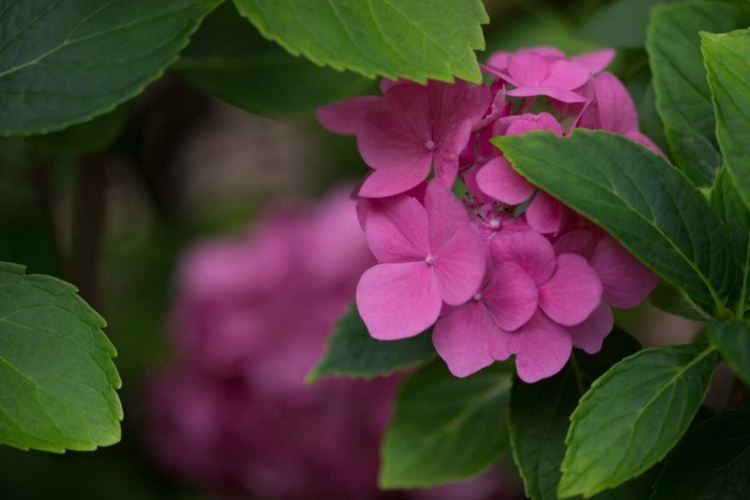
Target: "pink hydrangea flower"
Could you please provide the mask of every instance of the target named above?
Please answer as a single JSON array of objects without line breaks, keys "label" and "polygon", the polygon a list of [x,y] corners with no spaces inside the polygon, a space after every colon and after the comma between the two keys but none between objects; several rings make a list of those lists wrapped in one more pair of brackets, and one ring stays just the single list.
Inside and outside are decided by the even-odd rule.
[{"label": "pink hydrangea flower", "polygon": [[[556,374],[566,363],[573,347],[595,354],[614,325],[611,307],[632,307],[643,301],[659,279],[606,233],[524,179],[490,142],[491,137],[546,130],[565,137],[576,127],[603,129],[634,139],[661,153],[639,129],[635,107],[623,85],[610,73],[602,72],[615,56],[614,50],[606,49],[569,58],[555,47],[535,47],[492,54],[484,70],[494,81],[480,87],[458,82],[453,93],[449,84],[431,84],[426,87],[404,81],[383,81],[385,97],[364,106],[360,100],[340,108],[358,125],[324,124],[356,134],[361,154],[375,170],[364,182],[357,212],[378,263],[361,278],[357,298],[363,318],[374,338],[391,340],[416,335],[434,324],[433,342],[453,373],[464,377],[496,361],[514,356],[520,378],[530,382]],[[446,123],[458,130],[437,154],[428,155],[426,149],[437,152],[434,132],[444,130]],[[462,208],[447,189],[457,174],[467,188]],[[441,108],[451,112],[437,113],[428,96],[439,89]],[[461,238],[440,237],[452,243],[443,247],[434,240],[436,234],[461,234]],[[431,164],[435,165],[435,179],[424,188]],[[435,201],[439,184],[442,202]],[[435,116],[451,117],[444,121]]]},{"label": "pink hydrangea flower", "polygon": [[469,218],[463,206],[441,182],[431,181],[427,187],[423,206],[417,199],[407,195],[395,196],[371,208],[366,215],[365,232],[368,243],[379,264],[366,271],[359,282],[356,295],[358,307],[363,320],[374,337],[383,340],[394,340],[417,335],[433,324],[438,318],[443,302],[454,305],[463,303],[476,293],[479,288],[486,269],[486,252],[471,226]]},{"label": "pink hydrangea flower", "polygon": [[[169,368],[151,381],[148,394],[151,421],[150,438],[155,457],[163,468],[216,494],[287,500],[326,498],[366,500],[409,499],[412,493],[378,491],[378,448],[391,413],[398,376],[367,381],[329,378],[305,386],[303,379],[324,352],[326,339],[354,297],[357,280],[373,259],[358,224],[348,189],[337,191],[319,205],[276,212],[265,218],[243,238],[214,240],[196,245],[181,262],[171,329],[176,358]],[[457,497],[469,500],[486,500],[514,496],[514,486],[494,469],[476,479],[448,487]],[[444,498],[445,490],[424,490],[413,496],[422,499]]]}]

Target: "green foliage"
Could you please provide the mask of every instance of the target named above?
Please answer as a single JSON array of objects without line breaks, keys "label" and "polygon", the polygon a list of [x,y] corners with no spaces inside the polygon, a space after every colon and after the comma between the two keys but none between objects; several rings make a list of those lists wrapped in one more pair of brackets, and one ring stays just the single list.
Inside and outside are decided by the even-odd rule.
[{"label": "green foliage", "polygon": [[413,373],[401,387],[396,401],[394,419],[387,431],[381,450],[382,462],[380,474],[380,486],[384,488],[421,488],[472,477],[487,468],[509,450],[509,440],[506,422],[514,366],[508,363],[497,363],[464,379],[453,376],[440,359]]},{"label": "green foliage", "polygon": [[[750,207],[750,145],[748,141],[750,134],[750,28],[723,34],[701,33],[702,43],[701,48],[708,73],[708,82],[711,88],[717,121],[716,133],[727,170],[733,181],[737,191],[747,207]],[[745,19],[744,27],[750,24],[750,14]]]},{"label": "green foliage", "polygon": [[689,1],[660,6],[653,9],[649,26],[647,43],[656,96],[656,105],[665,126],[665,133],[677,164],[697,186],[711,186],[715,177],[722,165],[722,160],[715,137],[716,121],[714,117],[710,91],[701,57],[699,31],[723,32],[747,26],[750,22],[750,14],[744,5],[734,5],[722,2]]},{"label": "green foliage", "polygon": [[618,485],[642,473],[661,460],[677,442],[687,429],[700,406],[720,357],[714,349],[703,343],[646,349],[623,360],[594,382],[571,417],[571,425],[566,441],[568,448],[562,467],[563,475],[557,492],[562,499],[581,494],[588,496]]},{"label": "green foliage", "polygon": [[39,136],[31,136],[28,141],[34,146],[49,153],[72,156],[76,156],[90,152],[102,151],[113,144],[117,139],[127,123],[130,107],[127,103],[119,106],[113,111],[87,122],[67,128],[61,131]]},{"label": "green foliage", "polygon": [[663,159],[646,148],[623,137],[603,131],[576,129],[568,138],[562,138],[548,132],[531,132],[521,136],[494,137],[493,142],[503,151],[518,172],[535,184],[607,230],[647,266],[684,291],[701,307],[708,311],[723,311],[726,298],[733,283],[734,256],[727,231],[704,197],[686,178]]},{"label": "green foliage", "polygon": [[713,189],[711,202],[715,209],[724,219],[731,235],[737,261],[737,267],[739,274],[738,284],[733,299],[736,303],[736,316],[741,318],[750,304],[750,295],[748,291],[750,284],[750,209],[745,205],[736,189],[731,177],[724,169],[718,176],[716,184]]},{"label": "green foliage", "polygon": [[719,351],[732,368],[739,378],[750,387],[750,324],[742,320],[714,320],[707,325],[706,333],[710,341]]},{"label": "green foliage", "polygon": [[365,6],[361,0],[307,0],[303,2],[291,0],[234,0],[239,10],[268,38],[277,42],[294,55],[302,54],[317,64],[330,66],[339,70],[350,69],[369,77],[378,75],[394,78],[401,77],[421,82],[431,79],[451,81],[454,76],[473,82],[481,82],[481,75],[474,49],[484,49],[484,42],[480,24],[489,21],[480,0],[442,0],[438,2],[416,2],[412,0],[368,0]]},{"label": "green foliage", "polygon": [[694,302],[682,291],[662,279],[650,294],[648,298],[650,303],[656,307],[668,313],[697,321],[704,321],[711,318],[703,310],[696,306]]},{"label": "green foliage", "polygon": [[157,78],[174,60],[202,19],[221,0],[175,0],[168,2],[154,2],[150,0],[116,0],[104,3],[99,0],[47,0],[29,1],[0,0],[0,11],[3,15],[3,29],[0,33],[0,123],[0,135],[29,135],[59,130],[74,124],[83,122],[112,110],[117,105],[140,93],[147,84]]},{"label": "green foliage", "polygon": [[749,405],[737,410],[720,415],[713,419],[698,424],[684,439],[667,458],[663,471],[658,480],[655,493],[649,500],[705,499],[744,500],[750,497],[750,409]]},{"label": "green foliage", "polygon": [[260,115],[285,117],[311,114],[318,106],[359,94],[374,86],[374,82],[354,73],[337,71],[329,68],[321,68],[304,58],[292,56],[276,44],[265,39],[239,15],[231,3],[225,3],[206,18],[179,60],[170,70],[192,84],[243,109]]},{"label": "green foliage", "polygon": [[120,388],[121,382],[112,360],[117,352],[101,330],[105,325],[104,320],[76,295],[74,287],[51,277],[24,274],[23,267],[0,262],[0,373],[0,393],[10,397],[0,398],[0,443],[19,448],[61,452],[65,450],[92,450],[99,446],[111,445],[119,441],[122,409],[114,389]]},{"label": "green foliage", "polygon": [[433,358],[435,353],[431,338],[431,331],[424,332],[416,337],[394,341],[380,341],[371,337],[355,306],[353,304],[348,313],[339,320],[336,332],[328,339],[328,348],[323,357],[307,376],[307,382],[313,382],[326,375],[337,375],[358,378],[372,378],[378,376],[386,376],[400,370],[420,364]]},{"label": "green foliage", "polygon": [[592,382],[622,358],[640,350],[639,343],[621,330],[615,329],[607,338],[600,353],[593,356],[575,351],[571,360],[562,372],[551,378],[530,385],[516,379],[512,387],[509,417],[510,436],[515,461],[524,479],[527,496],[534,500],[557,499],[556,490],[561,476],[560,468],[565,452],[565,438],[569,425],[569,417]]},{"label": "green foliage", "polygon": [[640,48],[644,46],[646,38],[646,30],[650,9],[658,4],[669,3],[677,0],[617,0],[606,4],[585,21],[582,25],[579,32],[580,36],[613,48],[624,49]]}]

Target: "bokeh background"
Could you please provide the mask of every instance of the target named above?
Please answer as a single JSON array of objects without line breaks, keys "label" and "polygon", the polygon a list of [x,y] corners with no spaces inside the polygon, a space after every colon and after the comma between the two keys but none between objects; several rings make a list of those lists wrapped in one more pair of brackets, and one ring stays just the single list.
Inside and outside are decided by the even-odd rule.
[{"label": "bokeh background", "polygon": [[[261,83],[250,106],[283,119],[255,115],[207,94],[189,84],[189,72],[175,72],[163,76],[131,104],[129,123],[112,148],[104,152],[104,169],[85,158],[54,157],[19,139],[0,139],[0,260],[22,263],[32,272],[57,276],[79,285],[82,294],[109,321],[107,332],[120,353],[116,361],[124,383],[120,394],[126,414],[121,444],[91,453],[70,453],[60,456],[0,447],[0,498],[186,499],[244,497],[252,495],[210,486],[197,474],[181,474],[169,467],[160,451],[163,417],[154,416],[154,406],[169,406],[177,390],[154,390],[154,379],[180,362],[175,343],[175,308],[199,307],[183,299],[185,258],[219,238],[245,238],[278,207],[297,207],[297,213],[315,212],[311,204],[342,183],[351,185],[366,171],[352,138],[332,136],[315,124],[311,110],[295,108],[295,94],[311,90],[296,86],[291,73],[285,97],[266,102]],[[488,47],[481,60],[494,50],[511,50],[526,45],[555,45],[572,54],[612,45],[620,52],[611,69],[627,84],[639,109],[642,130],[666,151],[653,101],[647,57],[643,45],[648,8],[656,1],[631,0],[624,10],[605,0],[485,0],[492,22],[484,28]],[[684,343],[697,333],[696,325],[644,306],[617,317],[620,324],[648,344]],[[427,498],[518,498],[518,481],[508,467],[490,472],[507,487],[470,497],[467,490],[445,490]],[[328,90],[353,83],[350,75],[331,72]],[[355,92],[374,93],[378,83],[358,81]],[[186,415],[212,403],[197,398],[183,411]],[[217,36],[208,22],[195,38]],[[206,460],[206,456],[191,456],[188,445],[185,459]],[[318,492],[306,498],[340,498]],[[233,15],[223,6],[214,16]],[[305,315],[304,309],[292,309],[287,314]],[[205,287],[199,282],[190,284],[198,292]],[[712,395],[718,402],[724,396],[719,392]],[[335,405],[335,390],[328,400]],[[233,459],[220,456],[211,462]],[[235,278],[244,278],[240,267]]]}]

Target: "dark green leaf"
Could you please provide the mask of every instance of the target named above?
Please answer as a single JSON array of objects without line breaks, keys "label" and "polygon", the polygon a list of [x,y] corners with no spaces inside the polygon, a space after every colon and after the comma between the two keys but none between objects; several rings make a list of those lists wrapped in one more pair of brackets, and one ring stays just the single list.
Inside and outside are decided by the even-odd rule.
[{"label": "dark green leaf", "polygon": [[[723,34],[702,33],[702,50],[708,74],[708,82],[711,88],[716,114],[717,125],[716,130],[719,145],[723,154],[726,167],[740,196],[744,201],[746,207],[750,207],[750,144],[747,140],[750,136],[750,82],[747,77],[750,73],[750,28]],[[743,28],[750,23],[746,16]]]},{"label": "dark green leaf", "polygon": [[653,152],[621,136],[602,131],[575,129],[570,137],[562,138],[547,132],[532,132],[518,136],[506,136],[493,139],[522,175],[572,208],[603,227],[651,269],[685,292],[702,307],[709,311],[723,311],[726,298],[735,277],[730,271],[734,268],[734,258],[726,229],[705,198],[682,174]]},{"label": "dark green leaf", "polygon": [[665,132],[677,164],[697,186],[710,186],[722,165],[722,160],[715,137],[716,121],[714,117],[711,96],[701,55],[698,31],[724,32],[747,26],[750,22],[750,12],[742,6],[719,2],[690,1],[658,6],[652,10],[646,46],[650,57],[650,63],[653,74],[657,108],[665,125]]},{"label": "dark green leaf", "polygon": [[619,485],[639,475],[661,460],[672,448],[687,429],[698,410],[707,390],[713,373],[720,360],[719,354],[705,343],[700,343],[643,350],[623,360],[594,382],[571,417],[571,425],[566,441],[568,448],[562,467],[563,475],[558,491],[561,499],[581,494],[588,496]]},{"label": "dark green leaf", "polygon": [[676,0],[617,0],[606,4],[598,10],[581,26],[579,34],[583,37],[610,47],[621,49],[644,47],[646,39],[646,29],[650,10],[653,6],[664,3],[669,3]]},{"label": "dark green leaf", "polygon": [[711,316],[694,303],[685,293],[665,281],[662,280],[649,295],[649,302],[656,307],[668,313],[697,321],[705,321],[711,318]]},{"label": "dark green leaf", "polygon": [[710,341],[719,351],[733,369],[737,376],[750,386],[750,324],[742,320],[715,320],[707,325],[706,333]]},{"label": "dark green leaf", "polygon": [[423,367],[409,377],[400,388],[395,407],[395,415],[382,444],[381,457],[380,486],[384,488],[421,488],[468,478],[482,472],[509,450],[509,440],[506,422],[509,396],[514,369],[512,364],[497,363],[467,378],[458,378],[452,375],[440,359]]},{"label": "dark green leaf", "polygon": [[713,419],[700,423],[691,431],[667,458],[664,468],[656,484],[656,492],[649,500],[667,500],[688,499],[745,500],[750,498],[750,405],[721,415]]},{"label": "dark green leaf", "polygon": [[313,382],[326,375],[334,375],[358,378],[369,378],[388,375],[396,371],[417,365],[433,358],[435,354],[430,330],[415,337],[396,341],[380,341],[371,337],[354,304],[349,312],[339,320],[336,332],[328,339],[328,348],[323,357],[307,376],[307,382]]},{"label": "dark green leaf", "polygon": [[733,298],[737,306],[737,316],[741,317],[750,305],[750,295],[748,291],[750,284],[750,209],[745,205],[736,189],[731,177],[724,169],[719,175],[712,191],[712,203],[715,209],[723,218],[726,223],[732,238],[738,265],[739,278]]},{"label": "dark green leaf", "polygon": [[312,113],[318,106],[359,94],[374,86],[374,82],[354,73],[319,67],[305,58],[292,56],[276,44],[265,39],[239,15],[231,3],[227,3],[208,16],[186,50],[181,55],[180,59],[170,70],[189,82],[230,103],[251,112],[268,116],[294,116]]},{"label": "dark green leaf", "polygon": [[485,48],[480,24],[489,22],[481,0],[443,0],[436,2],[405,0],[370,0],[365,4],[360,0],[234,0],[238,8],[268,38],[277,42],[294,55],[302,54],[320,65],[327,65],[337,69],[350,69],[369,77],[379,75],[393,78],[400,77],[422,82],[429,78],[451,82],[453,76],[477,83],[481,81],[481,73],[473,50]]},{"label": "dark green leaf", "polygon": [[640,350],[639,342],[617,328],[605,340],[602,350],[593,356],[575,350],[571,360],[562,372],[551,378],[532,384],[527,384],[517,379],[513,382],[509,416],[510,437],[515,461],[524,480],[527,496],[534,500],[557,499],[556,490],[561,476],[560,467],[566,450],[564,441],[569,427],[569,418],[580,398],[594,380],[622,358]]},{"label": "dark green leaf", "polygon": [[7,396],[0,399],[0,443],[23,449],[35,449],[58,452],[66,450],[92,450],[99,446],[111,445],[119,441],[122,409],[115,389],[120,387],[121,382],[112,360],[117,352],[101,330],[105,325],[105,321],[77,295],[73,286],[47,276],[25,275],[22,267],[0,262],[0,373],[0,393]]},{"label": "dark green leaf", "polygon": [[102,151],[115,142],[125,126],[129,115],[129,105],[125,104],[120,106],[111,112],[84,123],[70,127],[59,132],[55,132],[41,136],[34,136],[28,139],[34,146],[44,151],[55,154],[75,156],[90,152]]},{"label": "dark green leaf", "polygon": [[174,0],[167,2],[155,2],[151,0],[38,0],[32,1],[0,0],[1,23],[0,42],[0,135],[24,135],[45,133],[86,121],[112,110],[117,105],[140,93],[147,84],[156,79],[175,58],[203,17],[222,0]]}]

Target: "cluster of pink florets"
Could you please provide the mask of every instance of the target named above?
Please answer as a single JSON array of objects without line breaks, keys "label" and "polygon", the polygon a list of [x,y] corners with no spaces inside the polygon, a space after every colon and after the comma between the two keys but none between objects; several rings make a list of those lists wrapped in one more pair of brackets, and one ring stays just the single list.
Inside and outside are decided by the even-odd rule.
[{"label": "cluster of pink florets", "polygon": [[[458,80],[453,84],[430,81],[426,86],[407,81],[382,81],[383,95],[353,98],[318,109],[318,119],[328,130],[355,135],[362,158],[373,170],[360,185],[357,211],[370,248],[379,263],[364,273],[357,288],[357,307],[372,336],[387,341],[415,336],[434,325],[433,344],[454,375],[465,376],[515,354],[518,374],[523,381],[532,382],[557,374],[568,361],[574,346],[595,354],[614,325],[611,307],[630,308],[643,301],[659,279],[600,228],[524,180],[488,139],[543,129],[564,137],[575,127],[602,129],[629,137],[660,154],[658,148],[639,131],[635,105],[620,80],[603,71],[615,55],[610,49],[568,58],[556,48],[537,47],[510,53],[495,53],[484,68],[492,83],[477,85]],[[451,190],[458,178],[468,189],[461,201]]]}]

